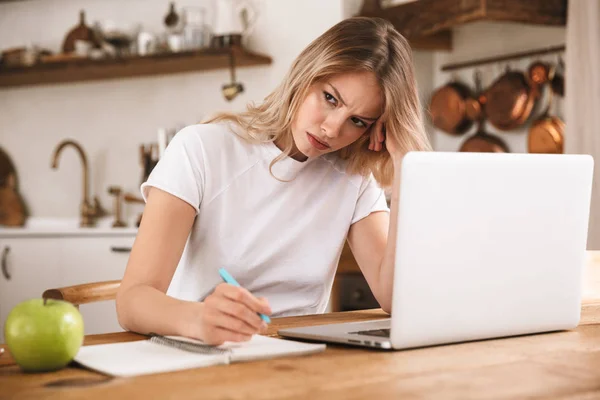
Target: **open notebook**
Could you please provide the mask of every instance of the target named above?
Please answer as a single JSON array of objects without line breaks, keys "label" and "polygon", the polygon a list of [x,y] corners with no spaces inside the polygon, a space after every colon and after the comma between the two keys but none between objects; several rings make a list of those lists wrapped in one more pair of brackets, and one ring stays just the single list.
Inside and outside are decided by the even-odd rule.
[{"label": "open notebook", "polygon": [[129,342],[82,346],[76,356],[75,361],[88,368],[110,375],[123,377],[174,371],[186,369],[287,356],[302,355],[325,351],[325,344],[312,344],[274,338],[258,335],[254,335],[250,341],[238,343],[227,342],[219,346],[211,346],[199,341],[182,337],[168,336],[164,337],[156,335],[147,340]]}]

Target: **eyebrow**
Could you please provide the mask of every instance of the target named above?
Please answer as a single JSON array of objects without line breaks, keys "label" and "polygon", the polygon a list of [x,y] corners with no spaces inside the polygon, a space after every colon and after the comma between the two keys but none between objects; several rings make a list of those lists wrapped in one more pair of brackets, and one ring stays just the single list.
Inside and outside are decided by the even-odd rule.
[{"label": "eyebrow", "polygon": [[[326,83],[332,88],[335,93],[335,94],[340,101],[344,106],[347,106],[340,94],[338,90],[329,82]],[[366,117],[356,115],[355,117],[357,118],[366,120],[371,121],[376,121],[377,119],[378,118]]]}]

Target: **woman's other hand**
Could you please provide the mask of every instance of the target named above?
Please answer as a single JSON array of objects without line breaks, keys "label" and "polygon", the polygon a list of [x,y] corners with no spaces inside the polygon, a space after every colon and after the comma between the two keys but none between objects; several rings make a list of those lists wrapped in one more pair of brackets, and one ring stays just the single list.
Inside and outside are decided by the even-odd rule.
[{"label": "woman's other hand", "polygon": [[384,122],[380,119],[375,122],[370,132],[370,139],[369,150],[378,151],[387,150],[390,154],[395,164],[402,159],[403,155],[399,150],[399,146],[393,138],[393,136],[386,135],[386,127]]}]

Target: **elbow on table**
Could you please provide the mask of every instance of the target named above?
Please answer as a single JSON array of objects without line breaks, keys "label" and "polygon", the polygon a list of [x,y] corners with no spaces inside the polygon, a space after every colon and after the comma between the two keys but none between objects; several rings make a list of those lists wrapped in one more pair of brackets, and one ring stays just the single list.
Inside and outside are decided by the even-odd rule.
[{"label": "elbow on table", "polygon": [[131,330],[131,323],[127,309],[127,305],[128,301],[127,297],[128,295],[127,290],[122,287],[120,287],[117,293],[115,301],[118,324],[125,330]]},{"label": "elbow on table", "polygon": [[392,304],[391,299],[388,301],[378,301],[381,308],[385,313],[390,314],[391,314],[392,308]]}]

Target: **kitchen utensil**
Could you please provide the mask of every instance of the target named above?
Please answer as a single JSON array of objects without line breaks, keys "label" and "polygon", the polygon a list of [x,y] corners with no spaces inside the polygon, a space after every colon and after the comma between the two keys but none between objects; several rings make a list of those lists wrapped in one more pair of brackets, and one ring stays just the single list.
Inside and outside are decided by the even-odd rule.
[{"label": "kitchen utensil", "polygon": [[215,21],[214,25],[212,47],[226,47],[232,45],[242,45],[242,39],[250,35],[254,28],[257,18],[257,13],[251,2],[247,0],[215,0]]},{"label": "kitchen utensil", "polygon": [[156,37],[152,33],[143,31],[137,35],[137,51],[138,55],[143,56],[153,54],[156,50]]},{"label": "kitchen utensil", "polygon": [[128,203],[132,203],[145,204],[145,201],[140,197],[129,193],[125,193],[127,194],[124,194],[123,200]]},{"label": "kitchen utensil", "polygon": [[82,9],[80,12],[80,21],[78,25],[69,31],[64,40],[63,44],[62,49],[64,53],[70,53],[75,51],[75,41],[80,40],[86,41],[90,43],[90,48],[100,48],[100,42],[96,35],[94,31],[86,25],[85,18],[85,13]]},{"label": "kitchen utensil", "polygon": [[206,48],[210,46],[210,30],[206,22],[206,9],[202,7],[185,7],[183,10],[183,17],[184,23],[183,32],[185,49],[190,50]]},{"label": "kitchen utensil", "polygon": [[236,82],[235,69],[235,61],[234,56],[232,51],[230,51],[230,64],[231,82],[222,86],[222,92],[224,96],[227,101],[231,101],[241,93],[244,91],[244,87],[242,83]]},{"label": "kitchen utensil", "polygon": [[38,60],[39,56],[39,52],[36,48],[32,47],[20,47],[16,48],[12,48],[4,50],[1,54],[2,64],[8,67],[16,67],[31,66],[35,64]]},{"label": "kitchen utensil", "polygon": [[482,102],[484,106],[484,111],[487,118],[493,126],[502,131],[509,131],[517,128],[523,125],[530,116],[539,96],[539,92],[538,85],[523,72],[507,69],[505,73],[493,82],[488,89],[482,96]]},{"label": "kitchen utensil", "polygon": [[[143,198],[127,193],[123,195],[123,198],[124,202],[129,203],[145,204],[145,202]],[[144,213],[140,213],[136,219],[136,224],[135,222],[136,227],[139,227]]]},{"label": "kitchen utensil", "polygon": [[15,170],[14,165],[11,160],[7,153],[0,147],[0,187],[4,187],[8,185],[8,181],[10,176],[15,174]]},{"label": "kitchen utensil", "polygon": [[134,43],[142,29],[140,24],[118,22],[118,21],[107,19],[106,20],[96,21],[94,25],[94,29],[98,39],[103,42],[103,48],[107,53],[122,57],[130,55]]},{"label": "kitchen utensil", "polygon": [[[487,133],[484,129],[484,122],[485,116],[479,112],[477,132],[465,141],[464,141],[459,150],[460,152],[509,152],[508,147],[503,140],[496,136]],[[476,91],[479,96],[482,92],[482,88],[481,75],[479,71],[475,71],[474,76]]]},{"label": "kitchen utensil", "polygon": [[26,212],[23,200],[18,191],[16,173],[14,166],[7,153],[0,147],[0,225],[13,226],[20,226],[24,225],[26,218]]},{"label": "kitchen utensil", "polygon": [[564,145],[564,136],[565,124],[559,117],[550,115],[549,112],[552,104],[554,92],[553,90],[548,90],[548,104],[546,109],[543,113],[530,127],[528,135],[528,153],[563,153]]},{"label": "kitchen utensil", "polygon": [[509,152],[508,146],[506,144],[503,140],[496,136],[488,133],[484,130],[484,121],[482,118],[478,124],[477,132],[466,140],[461,146],[459,150],[461,152],[488,152],[505,153]]},{"label": "kitchen utensil", "polygon": [[164,22],[167,27],[170,31],[172,31],[176,30],[179,24],[180,20],[180,18],[175,9],[175,3],[171,2],[169,7],[169,11],[165,17]]},{"label": "kitchen utensil", "polygon": [[91,47],[91,43],[88,41],[77,39],[74,43],[74,53],[79,56],[86,57],[88,57],[89,54],[92,49]]},{"label": "kitchen utensil", "polygon": [[170,51],[173,52],[179,52],[183,50],[184,50],[184,39],[183,35],[179,34],[169,34],[167,38],[167,43]]},{"label": "kitchen utensil", "polygon": [[480,105],[474,97],[470,89],[464,84],[456,80],[448,83],[435,91],[431,98],[429,109],[433,125],[444,132],[455,135],[459,135],[463,134],[470,129],[474,122],[480,115]]},{"label": "kitchen utensil", "polygon": [[158,145],[155,143],[151,143],[147,148],[144,144],[140,145],[140,163],[142,167],[143,173],[142,179],[142,183],[146,181],[153,169],[159,161],[158,150]]},{"label": "kitchen utensil", "polygon": [[548,82],[553,78],[554,72],[554,67],[544,62],[540,61],[534,61],[528,68],[528,73],[531,80],[533,82],[539,86],[543,85]]},{"label": "kitchen utensil", "polygon": [[114,211],[115,219],[111,227],[126,227],[126,223],[121,219],[121,209],[122,191],[120,187],[116,186],[110,186],[107,192],[115,197],[114,204]]}]

